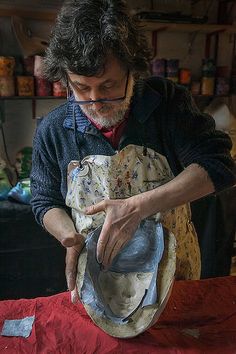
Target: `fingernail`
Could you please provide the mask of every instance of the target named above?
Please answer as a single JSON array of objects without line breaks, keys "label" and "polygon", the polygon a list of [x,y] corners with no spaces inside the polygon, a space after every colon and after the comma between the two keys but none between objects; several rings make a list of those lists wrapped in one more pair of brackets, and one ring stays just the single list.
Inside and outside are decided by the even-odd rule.
[{"label": "fingernail", "polygon": [[77,297],[76,294],[72,294],[71,292],[71,301],[74,305],[77,301]]}]

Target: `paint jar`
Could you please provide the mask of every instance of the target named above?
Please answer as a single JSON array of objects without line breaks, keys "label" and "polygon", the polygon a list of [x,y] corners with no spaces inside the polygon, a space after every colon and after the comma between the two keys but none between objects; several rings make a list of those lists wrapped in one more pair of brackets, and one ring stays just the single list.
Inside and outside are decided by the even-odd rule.
[{"label": "paint jar", "polygon": [[17,91],[19,96],[34,96],[34,78],[31,76],[17,76]]},{"label": "paint jar", "polygon": [[27,75],[33,76],[34,74],[34,56],[30,56],[23,58],[23,62],[24,74]]},{"label": "paint jar", "polygon": [[201,94],[204,95],[210,96],[214,95],[215,82],[215,78],[213,77],[202,77],[201,86]]},{"label": "paint jar", "polygon": [[42,56],[36,55],[34,58],[34,76],[39,77],[43,77],[43,61],[44,57]]},{"label": "paint jar", "polygon": [[52,94],[52,90],[51,83],[46,79],[39,77],[35,77],[35,83],[36,95],[39,96],[51,96]]},{"label": "paint jar", "polygon": [[58,97],[65,97],[67,96],[67,92],[65,87],[64,87],[60,81],[56,81],[58,82],[53,82],[53,96]]},{"label": "paint jar", "polygon": [[225,77],[217,77],[216,80],[216,95],[228,95],[230,90],[230,82],[229,78]]},{"label": "paint jar", "polygon": [[179,72],[179,83],[183,85],[189,86],[191,82],[191,72],[190,70],[185,68],[181,68]]},{"label": "paint jar", "polygon": [[16,95],[15,94],[15,86],[14,77],[12,76],[0,76],[0,96],[4,97],[8,97]]},{"label": "paint jar", "polygon": [[167,60],[163,59],[154,58],[151,63],[152,73],[154,76],[165,77],[165,73],[166,61]]},{"label": "paint jar", "polygon": [[15,67],[15,58],[13,57],[8,57],[0,56],[0,76],[13,76]]}]

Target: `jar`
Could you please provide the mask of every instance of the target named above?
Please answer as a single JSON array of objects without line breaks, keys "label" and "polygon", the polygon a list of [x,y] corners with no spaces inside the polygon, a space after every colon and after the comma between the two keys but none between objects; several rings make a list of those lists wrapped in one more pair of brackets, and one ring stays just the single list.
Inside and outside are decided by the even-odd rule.
[{"label": "jar", "polygon": [[0,76],[13,76],[15,67],[15,58],[13,57],[8,57],[0,56]]},{"label": "jar", "polygon": [[165,72],[166,60],[164,59],[159,59],[155,58],[155,60],[154,58],[151,64],[152,69],[152,73],[154,76],[165,77]]},{"label": "jar", "polygon": [[51,96],[52,92],[52,90],[51,83],[46,79],[39,77],[35,77],[35,81],[36,95],[39,96]]},{"label": "jar", "polygon": [[15,88],[14,77],[12,76],[0,76],[0,96],[4,97],[8,97],[16,95],[15,94]]},{"label": "jar", "polygon": [[190,70],[185,68],[181,68],[179,72],[179,83],[183,85],[190,85],[191,79],[191,72]]},{"label": "jar", "polygon": [[215,78],[213,77],[202,77],[201,86],[201,93],[202,95],[206,95],[210,96],[214,95],[215,82]]},{"label": "jar", "polygon": [[17,87],[18,95],[21,96],[34,96],[34,78],[31,76],[17,76]]}]

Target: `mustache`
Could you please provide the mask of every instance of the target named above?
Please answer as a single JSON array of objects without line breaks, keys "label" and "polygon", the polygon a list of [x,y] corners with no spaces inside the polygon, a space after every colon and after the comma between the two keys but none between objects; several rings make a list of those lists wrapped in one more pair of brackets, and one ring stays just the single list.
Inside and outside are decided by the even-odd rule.
[{"label": "mustache", "polygon": [[92,113],[102,113],[100,114],[108,112],[112,109],[113,109],[113,106],[111,105],[105,105],[103,106],[99,109],[93,109],[95,108],[88,107],[88,111]]}]

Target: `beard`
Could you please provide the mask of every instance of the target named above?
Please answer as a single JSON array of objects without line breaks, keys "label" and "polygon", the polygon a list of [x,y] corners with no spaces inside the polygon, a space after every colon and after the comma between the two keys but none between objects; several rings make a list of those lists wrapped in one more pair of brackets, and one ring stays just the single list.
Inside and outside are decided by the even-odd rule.
[{"label": "beard", "polygon": [[90,119],[103,128],[110,128],[117,125],[122,122],[125,118],[126,113],[129,108],[133,93],[134,81],[131,76],[130,81],[127,90],[127,96],[122,103],[106,103],[99,109],[93,108],[93,105],[81,105],[80,107],[84,114]]}]

